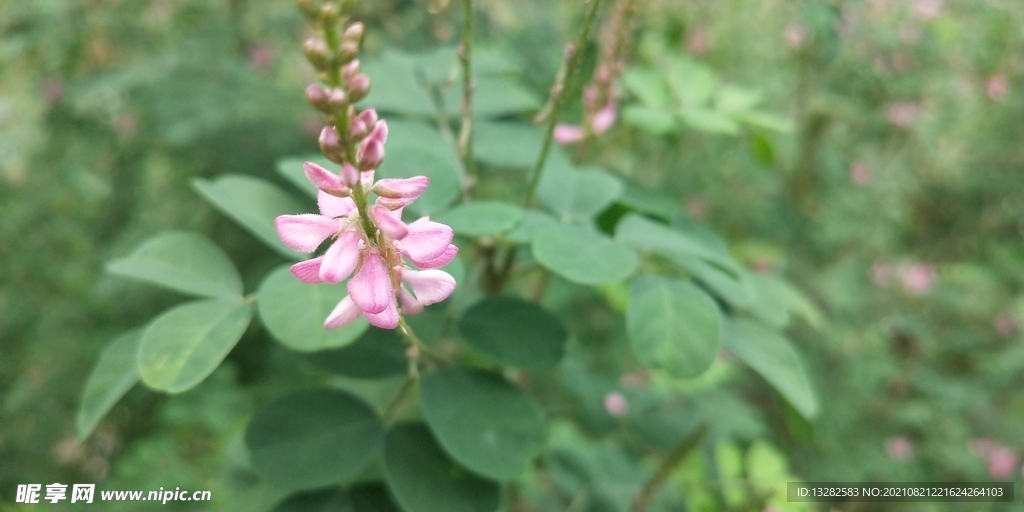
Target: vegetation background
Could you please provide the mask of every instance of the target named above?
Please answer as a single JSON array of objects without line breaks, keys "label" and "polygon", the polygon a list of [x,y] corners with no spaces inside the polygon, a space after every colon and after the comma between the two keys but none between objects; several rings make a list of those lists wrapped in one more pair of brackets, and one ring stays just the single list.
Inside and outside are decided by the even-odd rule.
[{"label": "vegetation background", "polygon": [[[729,135],[688,127],[657,135],[626,118],[599,139],[591,158],[683,205],[692,218],[726,235],[737,258],[754,268],[778,270],[806,291],[825,315],[824,329],[797,323],[790,331],[812,373],[822,411],[811,424],[796,424],[769,390],[752,379],[737,378],[745,399],[717,402],[718,423],[733,444],[701,453],[708,462],[765,441],[784,455],[780,472],[811,481],[1015,481],[1020,492],[1024,457],[1024,4],[1016,0],[640,1],[632,68],[651,67],[665,51],[688,56],[712,70],[717,81],[760,92],[766,108],[791,120],[793,130],[781,133],[749,126]],[[259,481],[248,467],[241,436],[252,407],[310,375],[262,333],[249,332],[220,369],[198,389],[172,397],[134,388],[83,445],[76,442],[75,416],[85,381],[100,352],[116,334],[139,325],[177,300],[175,295],[105,275],[103,266],[155,232],[173,228],[196,230],[219,242],[250,282],[279,262],[245,232],[206,206],[189,185],[192,179],[234,171],[280,182],[274,167],[279,158],[316,152],[317,118],[301,94],[313,77],[300,52],[305,23],[291,3],[266,0],[37,0],[0,0],[0,510],[23,510],[12,499],[18,483],[97,482],[102,489],[147,490],[170,486],[213,491],[208,510],[269,510],[285,494]],[[579,1],[477,2],[478,45],[516,64],[522,86],[543,98],[582,13]],[[457,0],[365,1],[356,15],[367,23],[366,51],[400,50],[413,53],[455,44],[460,32]],[[712,473],[679,475],[677,485],[710,494],[709,510],[735,509]],[[619,435],[614,424],[590,432],[594,438]],[[636,104],[629,88],[622,87],[621,103]],[[934,503],[919,510],[956,510]],[[580,105],[570,105],[569,119],[578,118]]]}]

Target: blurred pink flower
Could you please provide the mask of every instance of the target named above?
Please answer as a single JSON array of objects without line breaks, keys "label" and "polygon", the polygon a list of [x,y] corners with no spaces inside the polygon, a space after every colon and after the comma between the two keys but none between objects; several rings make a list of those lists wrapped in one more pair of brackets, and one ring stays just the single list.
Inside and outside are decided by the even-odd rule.
[{"label": "blurred pink flower", "polygon": [[895,461],[904,462],[911,460],[914,456],[915,452],[915,448],[913,442],[905,436],[897,436],[886,439],[885,444],[885,450],[889,457]]},{"label": "blurred pink flower", "polygon": [[619,418],[624,417],[629,412],[629,404],[625,397],[619,391],[613,391],[605,394],[603,402],[606,412],[612,416]]},{"label": "blurred pink flower", "polygon": [[914,16],[920,20],[924,21],[928,21],[938,17],[941,12],[943,5],[943,0],[917,0],[914,5],[912,11]]},{"label": "blurred pink flower", "polygon": [[869,184],[873,179],[873,171],[864,161],[856,161],[851,166],[849,170],[849,177],[854,184],[863,186]]},{"label": "blurred pink flower", "polygon": [[996,316],[993,322],[993,326],[998,334],[1005,336],[1009,336],[1013,334],[1017,327],[1014,317],[1008,312],[1002,312]]},{"label": "blurred pink flower", "polygon": [[794,22],[787,25],[784,34],[786,42],[788,46],[795,49],[803,47],[807,41],[808,37],[808,32],[803,26]]},{"label": "blurred pink flower", "polygon": [[584,130],[578,126],[559,123],[555,128],[553,134],[553,140],[557,143],[563,145],[570,145],[578,142],[584,138]]},{"label": "blurred pink flower", "polygon": [[901,128],[907,128],[912,125],[918,114],[919,108],[917,104],[910,102],[895,102],[886,106],[886,117],[889,122],[894,125]]},{"label": "blurred pink flower", "polygon": [[989,456],[995,448],[996,445],[992,439],[985,437],[972,439],[968,443],[968,450],[974,455],[978,457],[985,458]]},{"label": "blurred pink flower", "polygon": [[692,217],[697,220],[706,220],[708,216],[709,206],[707,200],[701,197],[695,197],[688,199],[685,205],[686,212]]},{"label": "blurred pink flower", "polygon": [[122,136],[130,138],[135,136],[138,131],[138,119],[133,113],[126,113],[118,117],[116,123],[116,130]]},{"label": "blurred pink flower", "polygon": [[921,295],[929,292],[934,285],[935,277],[935,271],[932,266],[923,264],[914,264],[900,269],[900,279],[903,286],[908,292],[917,295]]},{"label": "blurred pink flower", "polygon": [[871,277],[873,282],[880,287],[887,287],[891,284],[892,276],[892,269],[890,265],[877,261],[872,264],[871,271]]},{"label": "blurred pink flower", "polygon": [[65,90],[63,82],[58,78],[47,78],[42,83],[42,93],[45,100],[51,104],[59,102],[63,98]]},{"label": "blurred pink flower", "polygon": [[989,469],[990,476],[995,480],[1001,480],[1009,478],[1015,469],[1018,462],[1016,453],[1011,449],[1004,446],[1000,446],[991,452],[988,457]]},{"label": "blurred pink flower", "polygon": [[271,68],[274,62],[276,53],[272,46],[266,43],[256,43],[249,47],[248,52],[249,64],[258,71],[265,72]]},{"label": "blurred pink flower", "polygon": [[701,29],[696,29],[687,34],[684,41],[684,46],[689,53],[695,56],[701,56],[707,54],[711,47],[708,31]]},{"label": "blurred pink flower", "polygon": [[988,79],[986,86],[986,93],[989,99],[993,101],[999,101],[1005,98],[1009,89],[1009,78],[1004,74],[1000,73],[992,76]]}]

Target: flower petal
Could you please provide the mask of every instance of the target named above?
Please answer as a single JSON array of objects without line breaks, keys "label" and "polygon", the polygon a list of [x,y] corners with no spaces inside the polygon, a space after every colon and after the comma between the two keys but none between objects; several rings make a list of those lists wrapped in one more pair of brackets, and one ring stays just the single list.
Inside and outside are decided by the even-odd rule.
[{"label": "flower petal", "polygon": [[563,124],[558,124],[555,128],[553,134],[553,139],[557,144],[566,145],[576,143],[583,139],[584,133],[582,129],[576,126]]},{"label": "flower petal", "polygon": [[346,187],[354,187],[359,180],[360,179],[359,172],[356,168],[347,162],[342,165],[340,176],[340,180]]},{"label": "flower petal", "polygon": [[308,180],[320,190],[328,191],[338,193],[345,191],[346,187],[343,185],[339,176],[312,162],[304,162],[304,168],[305,174]]},{"label": "flower petal", "polygon": [[350,215],[356,208],[354,201],[348,197],[337,197],[329,194],[323,191],[318,191],[318,204],[320,212],[323,216],[335,218]]},{"label": "flower petal", "polygon": [[350,296],[347,296],[339,302],[326,319],[324,324],[324,328],[331,329],[342,327],[351,323],[359,317],[362,312],[354,303]]},{"label": "flower petal", "polygon": [[370,324],[383,329],[395,329],[399,323],[399,317],[395,301],[392,301],[385,310],[377,314],[373,314],[366,312],[364,313],[366,318]]},{"label": "flower petal", "polygon": [[453,260],[460,249],[451,243],[442,255],[437,258],[428,261],[424,261],[416,264],[418,267],[424,269],[437,268],[445,266]]},{"label": "flower petal", "polygon": [[414,270],[407,268],[401,268],[402,280],[409,284],[418,301],[424,305],[430,305],[444,300],[452,293],[456,286],[456,282],[452,276],[443,271],[434,269],[426,270]]},{"label": "flower petal", "polygon": [[407,290],[405,286],[401,286],[399,291],[399,295],[401,300],[401,311],[405,314],[417,314],[423,311],[424,305],[420,302]]},{"label": "flower petal", "polygon": [[286,215],[278,216],[275,220],[275,226],[282,241],[289,247],[300,252],[312,252],[325,240],[339,230],[340,225],[338,220],[320,215],[312,214],[302,214],[300,215]]},{"label": "flower petal", "polygon": [[391,283],[390,275],[379,254],[374,250],[368,250],[363,253],[362,265],[347,285],[349,293],[353,300],[364,312],[372,314],[382,313],[390,304],[394,304],[396,299]]},{"label": "flower petal", "polygon": [[591,126],[595,134],[601,134],[608,130],[614,123],[617,117],[617,105],[614,101],[608,103],[605,107],[595,113],[591,122]]},{"label": "flower petal", "polygon": [[319,257],[297,263],[290,267],[290,272],[302,282],[309,284],[315,284],[323,282],[320,276],[320,268],[323,257]]},{"label": "flower petal", "polygon": [[415,199],[426,189],[429,184],[429,178],[425,176],[415,176],[407,179],[382,179],[377,181],[373,187],[373,191],[380,196],[394,199],[398,198]]},{"label": "flower petal", "polygon": [[342,234],[328,249],[322,258],[323,261],[319,269],[319,277],[324,281],[331,283],[337,283],[348,277],[356,267],[359,257],[360,241],[358,232],[352,228]]},{"label": "flower petal", "polygon": [[421,263],[429,262],[441,256],[448,248],[454,235],[453,229],[446,225],[431,221],[426,216],[408,225],[408,234],[396,246],[399,250],[418,266],[422,266]]},{"label": "flower petal", "polygon": [[370,208],[370,216],[379,230],[386,236],[393,240],[399,240],[403,238],[407,235],[409,230],[404,223],[394,217],[391,211],[381,205],[376,205]]}]

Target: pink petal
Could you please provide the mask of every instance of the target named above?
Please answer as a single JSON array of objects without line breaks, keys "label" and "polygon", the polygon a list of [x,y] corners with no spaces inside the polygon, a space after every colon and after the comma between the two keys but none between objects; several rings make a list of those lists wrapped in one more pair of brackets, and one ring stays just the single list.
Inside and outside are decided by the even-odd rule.
[{"label": "pink petal", "polygon": [[360,178],[358,170],[353,166],[346,162],[342,167],[340,181],[344,183],[345,186],[350,187],[354,187]]},{"label": "pink petal", "polygon": [[460,250],[455,245],[450,244],[443,254],[437,258],[424,262],[417,263],[417,266],[424,269],[443,267],[452,261]]},{"label": "pink petal", "polygon": [[429,183],[429,178],[425,176],[415,176],[415,177],[404,179],[383,179],[378,181],[374,184],[373,191],[379,196],[395,199],[400,198],[410,198],[415,199],[426,189]]},{"label": "pink petal", "polygon": [[444,300],[452,293],[456,286],[456,282],[452,276],[443,271],[434,269],[417,271],[407,268],[401,268],[402,280],[409,284],[418,301],[424,305],[430,305]]},{"label": "pink petal", "polygon": [[416,197],[408,198],[389,198],[380,196],[376,199],[375,204],[382,206],[390,210],[400,209],[412,203],[416,200]]},{"label": "pink petal", "polygon": [[377,121],[367,139],[377,141],[382,145],[386,143],[389,131],[387,124],[385,120]]},{"label": "pink petal", "polygon": [[405,255],[418,266],[422,266],[421,263],[426,263],[438,258],[444,254],[451,242],[454,235],[453,231],[449,226],[431,221],[426,216],[408,225],[408,234],[396,246]]},{"label": "pink petal", "polygon": [[399,293],[401,300],[401,311],[405,314],[418,314],[424,309],[424,305],[420,302],[403,286],[399,289]]},{"label": "pink petal", "polygon": [[576,143],[583,139],[584,133],[580,127],[563,124],[558,124],[555,128],[553,134],[553,139],[557,144],[566,145]]},{"label": "pink petal", "polygon": [[393,240],[399,240],[403,238],[407,235],[409,230],[401,221],[394,218],[391,211],[381,205],[376,205],[370,208],[370,215],[376,225],[384,235]]},{"label": "pink petal", "polygon": [[339,302],[326,319],[324,324],[324,328],[331,329],[342,327],[351,323],[361,315],[362,311],[354,303],[350,296],[347,296]]},{"label": "pink petal", "polygon": [[282,241],[289,247],[300,252],[312,252],[325,240],[339,230],[340,225],[338,220],[320,215],[312,214],[302,214],[300,215],[286,215],[278,216],[275,220],[275,226]]},{"label": "pink petal", "polygon": [[312,162],[304,162],[304,169],[307,179],[319,189],[339,193],[345,190],[345,187],[338,176],[328,171],[322,167]]},{"label": "pink petal", "polygon": [[615,122],[617,115],[617,105],[613,102],[609,102],[607,106],[596,112],[591,122],[591,126],[595,134],[601,134],[610,128]]},{"label": "pink petal", "polygon": [[295,264],[290,267],[290,272],[302,282],[309,284],[315,284],[323,282],[320,276],[320,268],[323,257],[318,257]]},{"label": "pink petal", "polygon": [[380,256],[376,251],[368,250],[364,252],[362,265],[347,285],[350,295],[355,303],[365,312],[371,314],[381,313],[391,304],[395,303],[395,296],[389,273]]},{"label": "pink petal", "polygon": [[323,261],[319,269],[319,277],[324,281],[331,283],[337,283],[348,277],[353,271],[358,263],[360,243],[358,232],[354,228],[344,232],[328,249],[322,258]]},{"label": "pink petal", "polygon": [[364,191],[368,191],[372,188],[375,176],[375,170],[371,169],[370,170],[362,171],[360,175],[360,180]]},{"label": "pink petal", "polygon": [[399,321],[399,317],[395,301],[393,299],[388,305],[388,307],[378,314],[372,314],[368,312],[365,312],[365,316],[371,325],[384,329],[395,329],[398,325]]},{"label": "pink petal", "polygon": [[347,216],[356,209],[355,203],[351,198],[345,197],[337,197],[326,193],[321,190],[318,194],[318,204],[321,214],[328,217],[338,217]]}]

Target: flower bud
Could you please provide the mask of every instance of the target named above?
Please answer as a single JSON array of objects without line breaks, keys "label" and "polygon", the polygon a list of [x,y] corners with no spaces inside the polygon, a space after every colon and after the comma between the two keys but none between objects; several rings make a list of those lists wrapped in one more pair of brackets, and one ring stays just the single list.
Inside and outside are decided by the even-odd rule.
[{"label": "flower bud", "polygon": [[319,144],[324,155],[331,161],[339,164],[345,162],[345,149],[342,144],[337,132],[333,126],[325,126],[321,132],[319,139]]},{"label": "flower bud", "polygon": [[326,89],[317,84],[312,84],[305,90],[305,95],[308,102],[317,109],[322,111],[328,109],[328,93]]},{"label": "flower bud", "polygon": [[328,24],[336,22],[341,13],[338,6],[333,3],[328,2],[321,6],[319,13],[321,19]]},{"label": "flower bud", "polygon": [[355,22],[345,29],[342,37],[344,41],[350,41],[355,42],[358,46],[362,41],[365,28],[363,23],[359,22]]},{"label": "flower bud", "polygon": [[344,65],[341,69],[342,76],[343,80],[347,83],[360,74],[361,68],[360,61],[356,59]]},{"label": "flower bud", "polygon": [[351,101],[353,102],[357,102],[366,97],[370,89],[370,81],[369,77],[363,74],[359,74],[348,82],[348,89]]},{"label": "flower bud", "polygon": [[380,165],[384,158],[384,144],[378,140],[368,137],[361,145],[358,154],[357,159],[358,169],[365,171],[375,169]]},{"label": "flower bud", "polygon": [[298,9],[304,17],[311,21],[318,19],[320,14],[320,8],[316,0],[298,0],[297,5]]},{"label": "flower bud", "polygon": [[358,6],[359,0],[342,0],[340,3],[341,13],[347,15],[351,14],[356,8]]},{"label": "flower bud", "polygon": [[333,112],[340,112],[347,104],[347,94],[340,88],[332,88],[327,95],[327,103]]},{"label": "flower bud", "polygon": [[359,46],[358,42],[346,40],[341,45],[338,51],[337,56],[340,63],[347,63],[352,61],[359,55]]},{"label": "flower bud", "polygon": [[368,134],[369,130],[368,126],[360,119],[351,119],[348,134],[348,140],[357,141],[363,139]]},{"label": "flower bud", "polygon": [[330,52],[326,42],[318,38],[310,38],[305,41],[303,45],[303,51],[307,59],[316,69],[321,70],[327,69],[330,64]]},{"label": "flower bud", "polygon": [[341,182],[347,187],[354,188],[357,183],[360,179],[360,174],[358,170],[350,164],[346,162],[342,166],[340,177]]},{"label": "flower bud", "polygon": [[359,113],[358,118],[361,121],[366,125],[368,130],[372,127],[376,127],[377,122],[378,118],[376,111],[372,108],[368,108]]},{"label": "flower bud", "polygon": [[368,136],[368,140],[375,140],[382,144],[386,143],[389,131],[386,121],[380,120],[373,125],[373,129]]}]

